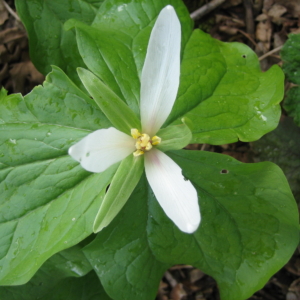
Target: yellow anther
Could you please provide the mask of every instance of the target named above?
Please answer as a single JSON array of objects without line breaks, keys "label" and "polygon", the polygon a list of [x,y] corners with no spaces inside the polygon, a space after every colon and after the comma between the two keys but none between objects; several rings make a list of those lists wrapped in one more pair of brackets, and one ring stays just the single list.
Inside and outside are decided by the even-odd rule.
[{"label": "yellow anther", "polygon": [[161,138],[157,136],[153,136],[153,137],[154,138],[150,139],[149,135],[145,133],[141,134],[138,130],[139,129],[133,128],[135,129],[131,129],[131,133],[132,137],[136,140],[135,146],[136,150],[133,154],[134,156],[138,156],[142,155],[147,151],[151,150],[153,146],[157,145],[161,142]]},{"label": "yellow anther", "polygon": [[151,140],[152,140],[152,145],[157,145],[161,143],[161,138],[157,136],[153,136]]},{"label": "yellow anther", "polygon": [[142,148],[141,143],[141,142],[142,141],[138,140],[135,145],[136,149],[141,149]]},{"label": "yellow anther", "polygon": [[134,153],[133,151],[133,155],[136,157],[144,154],[145,152],[139,149],[137,149]]},{"label": "yellow anther", "polygon": [[134,139],[137,139],[143,135],[137,130],[139,129],[134,129],[136,128],[132,129],[131,130],[131,134]]},{"label": "yellow anther", "polygon": [[152,144],[149,142],[148,142],[145,148],[146,151],[148,151],[152,148]]},{"label": "yellow anther", "polygon": [[141,146],[144,147],[146,147],[150,140],[150,138],[148,134],[142,134],[141,139],[140,137],[141,142]]}]

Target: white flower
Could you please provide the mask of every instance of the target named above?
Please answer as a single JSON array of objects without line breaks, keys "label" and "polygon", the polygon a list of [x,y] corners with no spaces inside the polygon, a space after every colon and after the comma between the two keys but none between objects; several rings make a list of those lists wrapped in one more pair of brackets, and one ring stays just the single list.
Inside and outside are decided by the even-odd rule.
[{"label": "white flower", "polygon": [[192,233],[197,229],[200,223],[200,214],[197,191],[189,181],[184,179],[181,169],[172,159],[154,147],[161,141],[155,135],[161,127],[170,113],[176,98],[179,84],[180,70],[180,58],[181,26],[173,6],[168,5],[161,11],[151,33],[141,77],[140,107],[142,134],[133,128],[128,135],[114,128],[100,129],[88,135],[69,149],[69,154],[76,160],[80,162],[82,167],[91,172],[101,172],[130,155],[144,155],[144,160],[146,176],[156,198],[166,214],[183,232]]}]

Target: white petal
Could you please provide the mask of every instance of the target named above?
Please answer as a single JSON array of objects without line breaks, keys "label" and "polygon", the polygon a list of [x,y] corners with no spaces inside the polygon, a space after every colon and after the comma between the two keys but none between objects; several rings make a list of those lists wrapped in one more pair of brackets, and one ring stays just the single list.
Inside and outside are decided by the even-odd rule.
[{"label": "white petal", "polygon": [[101,129],[91,133],[85,137],[80,141],[71,147],[69,149],[69,155],[80,163],[82,167],[88,171],[92,172],[99,173],[105,170],[112,165],[120,161],[135,151],[135,140],[130,136],[112,127],[107,129]]},{"label": "white petal", "polygon": [[188,233],[193,233],[198,228],[201,219],[197,193],[196,189],[193,186],[190,181],[184,179],[180,167],[170,158],[165,154],[157,149],[153,149],[145,154],[145,167],[147,179],[159,203],[168,217],[176,224],[181,231]]},{"label": "white petal", "polygon": [[167,118],[170,113],[176,98],[179,84],[180,68],[180,56],[181,28],[180,23],[173,7],[168,4],[160,13],[152,30],[148,46],[141,77],[141,95],[140,106],[142,126],[142,131],[152,136],[156,134]]}]

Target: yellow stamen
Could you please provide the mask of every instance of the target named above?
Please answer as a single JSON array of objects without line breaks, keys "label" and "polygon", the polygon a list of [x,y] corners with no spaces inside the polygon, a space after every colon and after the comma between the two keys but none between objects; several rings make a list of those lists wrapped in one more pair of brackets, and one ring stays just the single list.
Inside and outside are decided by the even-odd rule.
[{"label": "yellow stamen", "polygon": [[157,145],[161,143],[161,138],[157,136],[153,136],[151,140],[152,140],[152,145]]},{"label": "yellow stamen", "polygon": [[141,146],[144,147],[146,147],[150,140],[150,138],[148,134],[142,134],[141,139],[140,137],[141,142]]},{"label": "yellow stamen", "polygon": [[148,151],[152,148],[152,144],[149,142],[148,142],[145,148],[146,151]]},{"label": "yellow stamen", "polygon": [[131,130],[131,134],[134,139],[137,139],[143,135],[137,130],[139,129],[134,129],[136,128],[132,129]]},{"label": "yellow stamen", "polygon": [[136,149],[138,149],[138,150],[142,148],[141,143],[140,139],[139,141],[138,139],[135,145]]},{"label": "yellow stamen", "polygon": [[134,153],[133,151],[133,155],[136,157],[144,154],[145,152],[139,149],[137,149]]},{"label": "yellow stamen", "polygon": [[138,156],[142,155],[147,151],[151,150],[153,146],[157,145],[161,142],[161,138],[157,136],[153,136],[151,140],[149,136],[149,135],[145,133],[141,134],[138,130],[138,129],[133,128],[135,129],[131,129],[131,134],[134,139],[136,139],[136,143],[135,144],[136,150],[133,154],[134,156]]}]

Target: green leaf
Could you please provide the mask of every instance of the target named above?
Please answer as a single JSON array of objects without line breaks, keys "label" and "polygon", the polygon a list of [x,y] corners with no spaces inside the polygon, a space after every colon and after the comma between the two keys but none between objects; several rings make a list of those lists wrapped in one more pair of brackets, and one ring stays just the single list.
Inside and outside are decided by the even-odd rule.
[{"label": "green leaf", "polygon": [[191,181],[197,190],[200,200],[202,219],[199,229],[192,235],[181,232],[165,215],[143,177],[136,189],[122,210],[109,226],[99,233],[94,241],[84,249],[84,253],[97,273],[107,293],[114,299],[153,299],[158,285],[159,277],[167,267],[176,264],[191,264],[217,279],[222,300],[242,300],[248,298],[265,284],[271,276],[285,264],[294,251],[298,243],[298,209],[282,171],[272,163],[243,164],[228,156],[207,152],[181,150],[172,152],[170,156],[183,170],[184,177]]},{"label": "green leaf", "polygon": [[5,96],[5,92],[1,91],[0,112],[0,191],[1,195],[0,232],[0,281],[2,285],[22,284],[28,281],[45,260],[57,252],[76,244],[92,233],[93,220],[104,196],[105,190],[116,170],[117,164],[101,174],[94,174],[84,171],[67,153],[70,146],[81,139],[93,130],[109,126],[110,124],[91,99],[79,90],[66,76],[60,69],[54,68],[53,72],[48,75],[44,87],[38,86],[24,98],[20,95]]},{"label": "green leaf", "polygon": [[280,122],[278,127],[272,132],[268,134],[261,139],[257,141],[252,144],[254,152],[257,153],[258,157],[261,161],[271,161],[277,164],[284,172],[291,187],[291,189],[298,203],[300,203],[300,175],[299,171],[300,165],[300,155],[299,150],[300,146],[300,142],[299,138],[300,134],[300,128],[296,126],[293,122],[291,118],[287,117]]},{"label": "green leaf", "polygon": [[251,141],[256,140],[266,133],[272,130],[277,126],[280,115],[280,109],[279,102],[283,99],[284,81],[283,75],[279,67],[275,66],[265,73],[261,72],[256,54],[245,45],[238,43],[223,43],[196,29],[185,47],[181,67],[181,74],[180,85],[176,102],[165,126],[175,121],[175,124],[180,122],[178,118],[185,116],[193,122],[193,138],[192,142],[197,143],[222,144],[235,142],[239,140],[244,141]]},{"label": "green leaf", "polygon": [[[300,57],[299,53],[300,49],[300,34],[290,34],[288,39],[284,45],[281,51],[281,55],[283,62],[283,69],[289,81],[290,81],[298,85],[300,84]],[[287,112],[289,116],[293,117],[296,124],[300,127],[300,103],[299,99],[300,93],[300,87],[293,87],[288,91],[287,96],[284,102],[284,107]]]},{"label": "green leaf", "polygon": [[85,67],[82,59],[79,54],[76,43],[74,31],[65,32],[63,29],[63,23],[70,18],[75,18],[90,25],[93,21],[97,12],[103,1],[104,0],[74,0],[70,1],[54,0],[16,0],[15,2],[18,13],[27,30],[29,37],[30,56],[33,62],[39,71],[45,75],[51,71],[51,65],[56,65],[63,69],[76,83],[80,83],[76,73],[76,68],[80,66]]},{"label": "green leaf", "polygon": [[141,125],[139,120],[132,110],[119,98],[116,94],[91,72],[80,67],[77,71],[80,78],[85,87],[103,112],[113,125],[114,127],[127,134],[130,134],[132,128],[136,128],[139,130],[141,129]]},{"label": "green leaf", "polygon": [[105,290],[110,297],[114,299],[128,299],[133,300],[154,299],[156,294],[160,279],[167,268],[171,265],[160,262],[154,256],[148,242],[147,233],[146,229],[148,220],[147,202],[148,192],[145,176],[142,176],[141,180],[134,193],[125,206],[109,226],[103,229],[92,243],[83,249],[84,253],[98,275]]},{"label": "green leaf", "polygon": [[138,183],[140,179],[144,169],[144,161],[142,156],[136,157],[131,154],[126,158],[122,161],[118,169],[113,178],[107,193],[104,198],[100,208],[96,216],[94,223],[93,229],[95,233],[99,232],[105,227],[109,225],[126,203],[132,192]]},{"label": "green leaf", "polygon": [[294,118],[294,122],[299,126],[300,126],[300,100],[299,102],[300,96],[300,87],[292,87],[287,93],[284,103],[284,109],[287,111],[288,115]]},{"label": "green leaf", "polygon": [[[70,21],[76,28],[76,35],[79,51],[87,67],[118,95],[121,99],[125,101],[132,110],[139,116],[140,76],[144,61],[148,42],[151,31],[157,16],[163,7],[169,4],[173,5],[182,23],[182,49],[183,49],[191,33],[192,23],[187,10],[182,1],[176,0],[163,0],[153,3],[153,1],[133,1],[125,3],[121,0],[104,1],[91,27],[78,22]],[[70,24],[66,24],[67,29],[71,27]]]},{"label": "green leaf", "polygon": [[181,125],[170,126],[166,128],[160,129],[156,135],[162,139],[161,143],[157,145],[157,149],[158,149],[164,152],[171,150],[178,150],[183,148],[189,144],[192,138],[192,134],[189,128],[186,124],[179,124]]},{"label": "green leaf", "polygon": [[81,246],[77,245],[56,254],[46,261],[29,282],[24,285],[11,287],[0,287],[0,296],[2,300],[9,300],[13,299],[24,300],[40,299],[51,300],[63,300],[68,299],[77,300],[111,300],[104,291],[99,280],[94,272],[90,272],[92,268],[81,250]]},{"label": "green leaf", "polygon": [[287,77],[289,81],[299,85],[300,83],[300,57],[299,53],[300,49],[300,35],[298,34],[290,34],[288,39],[284,45],[280,53],[283,61],[283,70]]},{"label": "green leaf", "polygon": [[52,276],[57,278],[70,277],[80,277],[84,276],[90,272],[92,268],[90,264],[84,255],[82,251],[82,246],[76,244],[75,246],[59,252],[51,257],[42,265],[41,269],[45,272]]}]

